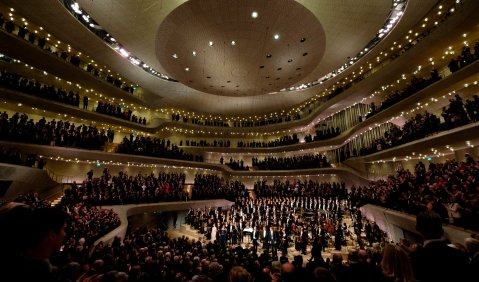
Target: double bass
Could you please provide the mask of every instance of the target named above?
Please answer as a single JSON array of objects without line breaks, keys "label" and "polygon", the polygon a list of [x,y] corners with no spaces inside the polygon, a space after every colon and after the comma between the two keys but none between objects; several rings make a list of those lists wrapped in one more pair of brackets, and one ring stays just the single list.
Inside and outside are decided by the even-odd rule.
[{"label": "double bass", "polygon": [[335,224],[333,220],[332,219],[328,219],[325,221],[324,228],[329,234],[334,234],[335,230]]}]

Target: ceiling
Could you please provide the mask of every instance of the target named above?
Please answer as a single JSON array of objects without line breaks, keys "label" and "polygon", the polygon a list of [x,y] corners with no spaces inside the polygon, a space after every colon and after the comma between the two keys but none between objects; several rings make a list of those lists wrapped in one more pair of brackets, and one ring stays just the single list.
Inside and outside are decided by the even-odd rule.
[{"label": "ceiling", "polygon": [[[198,113],[210,113],[235,116],[254,115],[290,109],[320,92],[326,86],[337,80],[340,76],[323,85],[300,91],[288,92],[278,92],[282,89],[313,81],[337,69],[361,51],[378,32],[385,22],[393,2],[382,0],[344,0],[340,1],[298,0],[202,0],[180,1],[175,0],[105,1],[79,0],[78,4],[84,10],[128,51],[159,72],[167,75],[179,82],[165,81],[143,71],[120,56],[71,16],[63,6],[63,1],[52,0],[36,1],[5,0],[5,5],[9,5],[32,22],[43,27],[55,36],[139,85],[146,90],[149,107],[175,108]],[[438,0],[409,0],[405,13],[393,31],[371,52],[351,67],[351,71],[402,36],[428,12]],[[252,12],[257,12],[257,18],[252,17]]]},{"label": "ceiling", "polygon": [[[278,6],[275,0],[250,2],[246,4],[241,1],[202,0],[185,2],[166,16],[159,26],[156,37],[156,55],[161,66],[169,76],[194,89],[216,95],[233,96],[253,96],[279,91],[294,84],[308,76],[318,65],[325,51],[326,40],[324,31],[319,21],[307,8],[295,1],[281,1]],[[277,19],[282,13],[286,17]]]}]

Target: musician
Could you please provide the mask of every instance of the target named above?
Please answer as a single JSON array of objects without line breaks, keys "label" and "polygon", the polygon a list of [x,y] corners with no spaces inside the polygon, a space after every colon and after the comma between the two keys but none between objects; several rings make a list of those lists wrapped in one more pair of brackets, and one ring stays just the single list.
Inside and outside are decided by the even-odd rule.
[{"label": "musician", "polygon": [[221,246],[222,245],[226,245],[227,239],[227,229],[226,225],[223,224],[220,230],[219,237]]},{"label": "musician", "polygon": [[325,228],[322,228],[320,232],[320,243],[322,247],[322,251],[325,252],[327,244],[327,233]]},{"label": "musician", "polygon": [[301,248],[302,254],[306,255],[306,250],[308,243],[308,226],[306,225],[300,236],[302,237],[302,244]]},{"label": "musician", "polygon": [[254,253],[257,253],[258,241],[258,240],[260,236],[260,231],[256,228],[258,227],[254,226],[252,236],[253,245],[253,249]]},{"label": "musician", "polygon": [[302,226],[297,226],[298,231],[297,232],[295,240],[295,248],[298,252],[302,250],[303,244],[303,233]]},{"label": "musician", "polygon": [[231,236],[232,244],[237,244],[238,242],[238,230],[237,230],[235,225],[232,225],[232,231]]},{"label": "musician", "polygon": [[282,238],[281,236],[280,246],[282,253],[283,256],[287,257],[288,252],[289,242],[288,238],[284,232]]},{"label": "musician", "polygon": [[240,243],[243,243],[243,238],[244,234],[243,231],[245,227],[245,223],[244,225],[243,220],[244,219],[240,218],[238,223],[237,224],[237,228],[236,228],[238,232],[238,238]]},{"label": "musician", "polygon": [[261,234],[261,238],[263,246],[263,248],[265,252],[269,253],[270,241],[270,232],[268,231],[266,226],[263,226],[263,229]]},{"label": "musician", "polygon": [[213,224],[211,231],[211,235],[210,239],[212,243],[216,243],[215,242],[217,239],[217,228],[216,224]]},{"label": "musician", "polygon": [[337,250],[341,250],[342,240],[343,242],[343,236],[344,236],[342,228],[340,224],[338,224],[335,233],[335,249]]},{"label": "musician", "polygon": [[228,238],[230,243],[233,244],[234,244],[233,240],[234,234],[233,235],[234,231],[234,224],[233,224],[228,220],[227,226],[228,232]]},{"label": "musician", "polygon": [[269,237],[270,246],[271,246],[273,252],[275,251],[276,247],[276,243],[278,242],[277,238],[278,234],[276,232],[274,227],[272,226],[270,226],[268,231]]}]

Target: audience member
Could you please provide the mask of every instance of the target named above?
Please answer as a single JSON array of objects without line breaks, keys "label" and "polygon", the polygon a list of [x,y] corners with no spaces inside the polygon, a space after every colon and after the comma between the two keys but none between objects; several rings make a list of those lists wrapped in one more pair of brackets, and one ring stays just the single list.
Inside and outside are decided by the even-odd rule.
[{"label": "audience member", "polygon": [[413,268],[415,276],[418,280],[427,282],[428,281],[473,281],[473,277],[469,276],[469,259],[467,253],[449,246],[447,241],[443,237],[444,232],[442,226],[442,219],[437,213],[430,211],[426,211],[419,214],[416,219],[416,229],[423,237],[424,241],[423,246],[410,254]]}]

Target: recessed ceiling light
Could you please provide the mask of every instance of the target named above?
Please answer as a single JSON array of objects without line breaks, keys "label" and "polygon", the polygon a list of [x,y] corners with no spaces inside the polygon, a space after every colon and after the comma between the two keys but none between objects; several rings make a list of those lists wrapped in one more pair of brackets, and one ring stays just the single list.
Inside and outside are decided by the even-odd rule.
[{"label": "recessed ceiling light", "polygon": [[236,45],[236,43],[233,39],[233,41],[231,41],[231,45]]},{"label": "recessed ceiling light", "polygon": [[274,37],[275,40],[278,40],[280,36],[278,35],[280,34],[275,34]]},{"label": "recessed ceiling light", "polygon": [[254,11],[251,13],[251,17],[253,18],[257,18],[258,16],[258,12]]},{"label": "recessed ceiling light", "polygon": [[267,58],[271,58],[272,56],[272,54],[267,54],[266,56]]},{"label": "recessed ceiling light", "polygon": [[192,54],[194,56],[198,55],[197,54],[196,51],[193,51]]},{"label": "recessed ceiling light", "polygon": [[290,59],[289,58],[288,63],[290,63],[294,60],[292,59]]},{"label": "recessed ceiling light", "polygon": [[187,67],[186,66],[185,71],[190,71],[190,69],[191,68]]},{"label": "recessed ceiling light", "polygon": [[209,45],[210,47],[214,45],[213,41],[209,41]]},{"label": "recessed ceiling light", "polygon": [[176,53],[171,56],[176,59],[178,58],[178,55]]},{"label": "recessed ceiling light", "polygon": [[301,38],[300,41],[302,43],[306,41],[306,38]]}]

